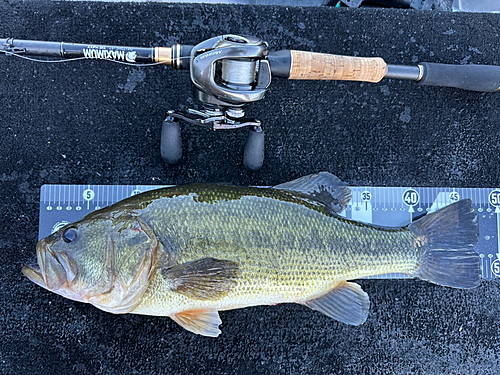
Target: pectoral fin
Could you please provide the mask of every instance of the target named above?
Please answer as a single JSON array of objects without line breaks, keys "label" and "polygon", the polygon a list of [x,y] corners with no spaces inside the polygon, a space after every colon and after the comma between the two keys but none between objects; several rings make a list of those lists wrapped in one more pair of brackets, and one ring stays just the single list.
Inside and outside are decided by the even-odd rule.
[{"label": "pectoral fin", "polygon": [[326,294],[318,298],[304,302],[303,304],[328,316],[343,323],[354,325],[361,325],[366,321],[370,304],[368,295],[361,288],[358,284],[344,281]]},{"label": "pectoral fin", "polygon": [[185,329],[196,334],[212,337],[217,337],[221,332],[218,327],[222,323],[217,310],[211,309],[186,311],[172,315],[171,318],[177,323]]},{"label": "pectoral fin", "polygon": [[216,300],[227,294],[235,285],[239,272],[239,268],[237,263],[229,260],[220,260],[212,258],[204,258],[163,269],[162,274],[171,284],[171,290],[194,299],[203,300]]}]

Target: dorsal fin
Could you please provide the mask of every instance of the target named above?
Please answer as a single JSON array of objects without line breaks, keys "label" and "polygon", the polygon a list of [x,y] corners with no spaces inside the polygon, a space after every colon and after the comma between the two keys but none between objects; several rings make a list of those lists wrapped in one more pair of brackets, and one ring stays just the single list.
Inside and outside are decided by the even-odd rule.
[{"label": "dorsal fin", "polygon": [[351,192],[347,185],[337,177],[330,173],[326,172],[320,172],[320,173],[308,175],[295,180],[274,186],[273,189],[279,189],[302,193],[303,194],[323,204],[333,212],[339,214],[347,208],[347,205],[351,198]]}]

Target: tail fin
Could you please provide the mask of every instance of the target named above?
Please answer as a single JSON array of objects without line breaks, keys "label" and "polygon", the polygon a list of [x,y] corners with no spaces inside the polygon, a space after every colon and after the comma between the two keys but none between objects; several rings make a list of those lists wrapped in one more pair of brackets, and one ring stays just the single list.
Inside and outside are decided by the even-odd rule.
[{"label": "tail fin", "polygon": [[479,229],[476,216],[470,199],[464,199],[431,213],[407,226],[414,232],[422,246],[422,256],[418,267],[411,275],[437,284],[451,287],[468,289],[476,287],[480,284],[481,276],[480,262],[479,255],[473,250],[479,239]]}]

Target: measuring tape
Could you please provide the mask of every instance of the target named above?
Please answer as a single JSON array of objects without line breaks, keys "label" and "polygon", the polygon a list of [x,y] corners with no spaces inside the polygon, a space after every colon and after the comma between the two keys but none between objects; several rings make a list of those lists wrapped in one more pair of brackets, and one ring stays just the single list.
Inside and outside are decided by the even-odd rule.
[{"label": "measuring tape", "polygon": [[[483,279],[500,278],[500,189],[476,188],[416,188],[394,187],[351,187],[352,199],[343,214],[346,218],[382,226],[397,227],[404,226],[424,215],[461,199],[470,198],[479,219],[480,237],[475,250],[479,253]],[[165,187],[170,185],[43,185],[41,189],[39,231],[39,239],[44,238],[69,223],[77,221],[89,213],[145,191]],[[372,278],[404,278],[409,276],[401,274],[387,274]]]}]

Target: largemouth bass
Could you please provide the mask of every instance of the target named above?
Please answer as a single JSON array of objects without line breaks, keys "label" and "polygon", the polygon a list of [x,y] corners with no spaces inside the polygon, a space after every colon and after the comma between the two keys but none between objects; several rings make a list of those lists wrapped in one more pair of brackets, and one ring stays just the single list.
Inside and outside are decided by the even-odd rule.
[{"label": "largemouth bass", "polygon": [[346,208],[351,196],[349,188],[335,176],[323,172],[269,188],[245,187],[214,184],[194,184],[160,189],[139,194],[88,215],[82,220],[67,226],[39,241],[36,248],[38,264],[23,266],[23,273],[36,284],[70,299],[91,304],[107,312],[168,316],[189,331],[206,336],[219,336],[219,311],[250,306],[293,302],[302,304],[347,324],[360,325],[368,318],[369,298],[359,285],[347,280],[394,272],[403,273],[441,285],[458,288],[474,288],[480,284],[480,261],[474,248],[479,236],[477,219],[470,200],[462,200],[429,214],[407,226],[395,228],[379,227],[346,219],[339,215]]}]

